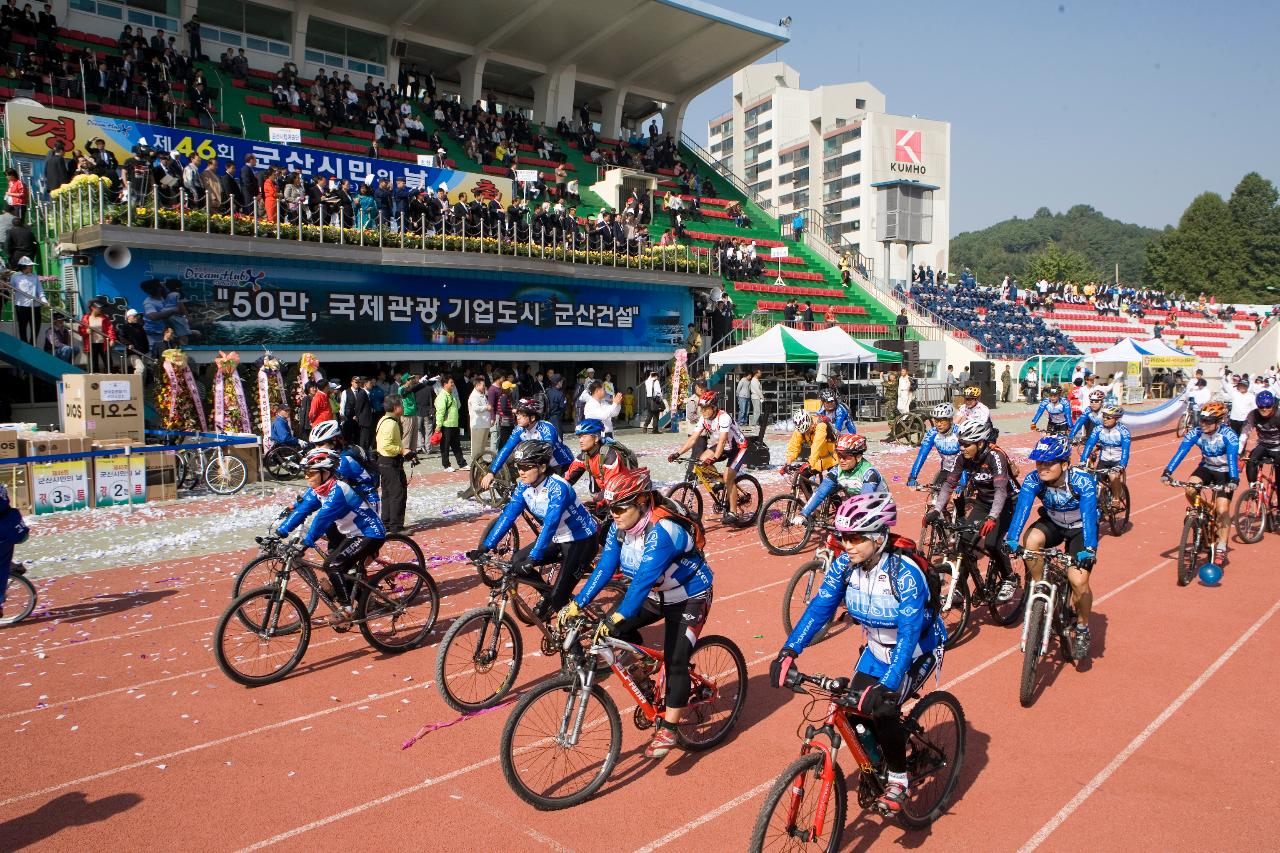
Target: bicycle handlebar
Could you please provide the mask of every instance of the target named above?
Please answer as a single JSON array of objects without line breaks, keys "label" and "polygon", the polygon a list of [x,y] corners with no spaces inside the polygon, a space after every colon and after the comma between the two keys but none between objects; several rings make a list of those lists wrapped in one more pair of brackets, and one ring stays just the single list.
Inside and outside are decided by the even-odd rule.
[{"label": "bicycle handlebar", "polygon": [[1074,568],[1078,561],[1071,555],[1059,549],[1028,549],[1020,547],[1012,551],[1012,556],[1023,557],[1038,557],[1050,562],[1058,562]]},{"label": "bicycle handlebar", "polygon": [[1214,492],[1227,493],[1233,492],[1235,488],[1234,486],[1215,485],[1211,484],[1186,481],[1180,481],[1169,477],[1167,481],[1170,486],[1180,488],[1188,488],[1193,487],[1201,489],[1208,489]]},{"label": "bicycle handlebar", "polygon": [[823,691],[836,696],[842,696],[848,692],[850,685],[850,679],[842,677],[830,678],[820,674],[807,675],[796,670],[787,679],[787,686],[797,693],[805,693],[810,692],[803,688],[805,684],[812,685]]}]

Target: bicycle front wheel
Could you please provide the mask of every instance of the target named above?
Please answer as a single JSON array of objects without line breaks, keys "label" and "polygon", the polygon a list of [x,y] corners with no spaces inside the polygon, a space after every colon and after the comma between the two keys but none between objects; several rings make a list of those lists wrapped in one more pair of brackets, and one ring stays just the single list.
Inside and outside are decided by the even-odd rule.
[{"label": "bicycle front wheel", "polygon": [[[270,587],[276,584],[280,563],[279,558],[263,555],[249,562],[241,571],[233,583],[232,596],[234,600],[247,591],[264,587]],[[299,597],[306,607],[306,611],[309,616],[314,614],[319,600],[319,594],[316,588],[306,583],[300,569],[290,572],[287,589]],[[240,613],[242,624],[252,631],[255,627],[248,622],[247,614]],[[279,629],[284,630],[297,627],[282,624]]]},{"label": "bicycle front wheel", "polygon": [[280,680],[290,673],[300,662],[309,643],[311,626],[301,600],[293,593],[286,590],[281,597],[275,586],[248,591],[233,601],[218,623],[214,637],[215,654],[219,667],[232,680],[247,686],[261,686]]},{"label": "bicycle front wheel", "polygon": [[[825,574],[825,568],[820,560],[810,560],[801,566],[793,575],[786,588],[782,605],[782,619],[785,633],[789,635],[799,621],[810,602],[817,594],[822,585]],[[820,643],[825,639],[830,627],[830,623],[818,631],[811,644]]]},{"label": "bicycle front wheel", "polygon": [[1177,584],[1184,587],[1190,583],[1198,568],[1198,555],[1202,543],[1202,539],[1199,519],[1194,516],[1188,516],[1184,521],[1179,548]]},{"label": "bicycle front wheel", "polygon": [[553,810],[576,806],[589,798],[605,783],[617,761],[622,741],[621,721],[616,703],[600,685],[594,684],[588,692],[577,685],[575,675],[544,682],[536,686],[517,703],[503,730],[500,747],[500,760],[507,783],[519,797],[540,810]]},{"label": "bicycle front wheel", "polygon": [[703,751],[719,745],[728,735],[739,717],[747,695],[748,672],[744,656],[736,645],[726,637],[713,635],[699,638],[690,658],[691,695],[685,713],[678,726],[677,735],[682,746],[688,751]]},{"label": "bicycle front wheel", "polygon": [[456,619],[442,638],[437,654],[435,673],[439,689],[446,702],[457,711],[467,713],[494,706],[504,698],[512,687],[521,667],[522,639],[518,626],[509,613],[504,614],[501,622],[496,622],[496,610],[486,607],[466,612]]},{"label": "bicycle front wheel", "polygon": [[247,480],[247,468],[241,459],[229,454],[223,454],[210,460],[204,471],[204,479],[211,491],[220,495],[229,495],[238,492],[245,484]]},{"label": "bicycle front wheel", "polygon": [[0,627],[12,625],[20,622],[27,618],[33,611],[37,602],[37,592],[32,582],[23,576],[10,573],[6,587],[4,602],[4,614],[0,619]]},{"label": "bicycle front wheel", "polygon": [[[775,782],[765,799],[755,825],[749,847],[750,853],[763,853],[767,851],[799,851],[822,850],[832,853],[838,849],[847,809],[847,782],[838,765],[833,765],[834,781],[822,824],[815,824],[816,813],[821,796],[824,759],[821,750],[803,755],[793,762]],[[825,839],[825,845],[818,839]]]},{"label": "bicycle front wheel", "polygon": [[188,451],[178,451],[175,455],[176,477],[176,489],[192,490],[200,483],[201,473],[200,457],[198,451],[186,450]]},{"label": "bicycle front wheel", "polygon": [[733,511],[739,521],[733,526],[740,527],[747,527],[755,523],[757,515],[761,508],[763,500],[762,488],[757,480],[751,475],[740,475],[735,478],[736,494],[736,504]]},{"label": "bicycle front wheel", "polygon": [[1015,623],[1021,614],[1027,587],[1026,579],[1019,576],[1016,570],[1011,570],[1011,579],[1017,584],[1008,600],[999,600],[998,593],[1002,580],[995,566],[989,564],[987,580],[987,602],[993,622],[1001,626],[1008,626]]},{"label": "bicycle front wheel", "polygon": [[[502,561],[510,561],[515,552],[520,548],[518,525],[514,523],[509,530],[495,545],[491,552],[495,558]],[[496,588],[501,581],[503,570],[499,567],[489,563],[485,563],[476,567],[478,575],[485,586],[491,588]],[[480,538],[478,547],[482,547],[490,532],[498,522],[499,518],[493,518],[486,527]]]},{"label": "bicycle front wheel", "polygon": [[905,722],[909,733],[907,748],[907,771],[911,781],[909,795],[900,812],[900,821],[909,828],[916,829],[927,827],[946,811],[959,778],[964,759],[966,736],[966,724],[962,708],[955,697],[944,691],[935,691],[928,694],[913,707]]},{"label": "bicycle front wheel", "polygon": [[1241,541],[1248,544],[1256,543],[1262,539],[1266,528],[1266,507],[1257,490],[1251,487],[1245,489],[1238,498],[1232,522]]},{"label": "bicycle front wheel", "polygon": [[1048,629],[1045,602],[1042,598],[1033,601],[1027,618],[1026,643],[1020,683],[1019,696],[1020,704],[1024,707],[1028,707],[1033,703],[1037,667],[1044,638],[1044,634]]},{"label": "bicycle front wheel", "polygon": [[665,493],[667,497],[684,507],[693,518],[701,520],[703,511],[703,497],[695,485],[688,482],[682,482],[669,487]]},{"label": "bicycle front wheel", "polygon": [[813,526],[810,522],[800,525],[792,523],[798,518],[802,518],[801,511],[805,502],[790,493],[772,497],[763,507],[757,518],[757,528],[761,541],[771,554],[787,556],[795,554],[804,549],[811,537]]},{"label": "bicycle front wheel", "polygon": [[1121,481],[1111,493],[1110,508],[1108,518],[1111,535],[1119,537],[1128,527],[1131,514],[1131,505],[1130,494],[1126,484]]},{"label": "bicycle front wheel", "polygon": [[439,596],[437,587],[430,575],[415,565],[404,563],[389,566],[373,576],[369,583],[369,589],[361,589],[355,613],[362,634],[371,646],[387,653],[399,653],[420,647],[426,642],[437,619],[439,608]]}]

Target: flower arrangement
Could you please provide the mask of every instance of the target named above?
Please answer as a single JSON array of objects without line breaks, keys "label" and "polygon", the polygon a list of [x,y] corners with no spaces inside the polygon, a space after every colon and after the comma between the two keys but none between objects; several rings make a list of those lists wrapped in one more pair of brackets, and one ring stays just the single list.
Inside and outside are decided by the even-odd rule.
[{"label": "flower arrangement", "polygon": [[256,391],[256,403],[261,433],[264,439],[264,448],[269,451],[271,444],[270,437],[272,418],[272,413],[286,402],[287,394],[280,361],[268,352],[262,361],[257,374]]},{"label": "flower arrangement", "polygon": [[221,352],[213,361],[216,367],[213,392],[214,427],[217,432],[230,432],[251,433],[252,429],[242,380],[238,370],[240,358],[237,352]]},{"label": "flower arrangement", "polygon": [[157,391],[157,406],[162,414],[164,428],[169,430],[190,431],[207,431],[207,423],[199,393],[189,365],[186,353],[177,349],[169,349],[162,352],[162,362],[166,380],[159,384]]},{"label": "flower arrangement", "polygon": [[55,199],[69,196],[73,197],[83,195],[90,191],[97,192],[98,187],[103,187],[104,193],[111,183],[109,178],[94,174],[78,174],[67,183],[49,192],[49,197]]},{"label": "flower arrangement", "polygon": [[305,398],[305,386],[308,381],[321,381],[323,377],[319,372],[319,359],[311,353],[304,353],[300,359],[298,367],[298,376],[294,399],[295,406],[301,406]]},{"label": "flower arrangement", "polygon": [[675,351],[673,364],[670,407],[672,431],[675,431],[676,412],[679,410],[681,402],[685,399],[690,389],[690,379],[687,367],[688,354],[684,348],[680,348]]}]

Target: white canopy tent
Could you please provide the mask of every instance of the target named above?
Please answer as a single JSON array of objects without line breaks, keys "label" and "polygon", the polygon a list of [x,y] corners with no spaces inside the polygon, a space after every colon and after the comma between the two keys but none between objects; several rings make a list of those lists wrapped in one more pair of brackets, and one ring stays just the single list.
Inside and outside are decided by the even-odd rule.
[{"label": "white canopy tent", "polygon": [[900,354],[878,349],[854,339],[837,326],[817,331],[804,331],[788,328],[779,323],[757,337],[737,346],[710,354],[709,361],[713,364],[803,364],[895,362],[902,360]]},{"label": "white canopy tent", "polygon": [[1154,354],[1131,338],[1122,338],[1110,348],[1093,353],[1086,358],[1095,365],[1094,373],[1096,373],[1096,363],[1121,363],[1140,362],[1144,356],[1149,356]]}]

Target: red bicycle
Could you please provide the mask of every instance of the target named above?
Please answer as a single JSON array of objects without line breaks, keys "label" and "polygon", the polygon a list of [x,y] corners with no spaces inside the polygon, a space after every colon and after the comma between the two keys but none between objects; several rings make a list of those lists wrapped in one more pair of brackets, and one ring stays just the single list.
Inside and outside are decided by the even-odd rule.
[{"label": "red bicycle", "polygon": [[1273,465],[1267,465],[1259,474],[1257,488],[1251,486],[1242,491],[1237,499],[1233,516],[1233,523],[1241,542],[1251,544],[1261,541],[1267,529],[1273,532],[1280,530],[1280,508],[1277,504],[1277,492],[1274,480]]},{"label": "red bicycle", "polygon": [[[759,813],[749,848],[752,853],[767,850],[837,850],[847,814],[848,783],[836,757],[845,745],[858,769],[856,780],[859,807],[870,808],[885,791],[887,769],[873,735],[852,709],[860,696],[849,693],[849,679],[796,673],[787,680],[793,691],[811,696],[804,713],[805,727],[800,757],[788,766],[772,787]],[[916,703],[901,721],[908,731],[907,770],[910,780],[909,797],[897,817],[908,828],[926,828],[946,810],[957,783],[964,756],[966,729],[962,707],[952,694],[935,690]]]}]

